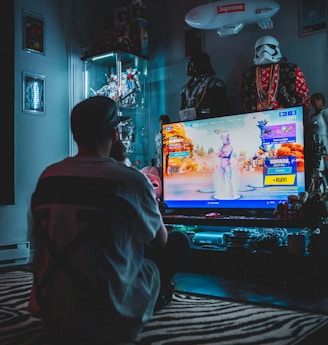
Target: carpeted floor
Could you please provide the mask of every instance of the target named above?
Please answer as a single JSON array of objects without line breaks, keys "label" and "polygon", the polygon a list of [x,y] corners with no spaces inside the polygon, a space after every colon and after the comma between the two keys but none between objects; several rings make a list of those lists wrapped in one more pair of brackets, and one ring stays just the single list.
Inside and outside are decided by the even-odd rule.
[{"label": "carpeted floor", "polygon": [[301,283],[291,284],[260,282],[252,280],[204,274],[185,272],[178,272],[174,277],[176,290],[185,293],[192,293],[231,300],[238,302],[256,303],[264,305],[276,306],[288,308],[294,310],[304,311],[328,315],[328,288],[327,284],[319,284],[315,282],[306,285]]},{"label": "carpeted floor", "polygon": [[[207,344],[220,345],[258,344],[281,345],[324,345],[326,341],[320,342],[319,334],[324,335],[328,330],[328,316],[307,312],[303,312],[276,307],[230,301],[218,298],[211,298],[199,295],[184,293],[175,293],[172,303],[153,315],[152,319],[146,326],[141,335],[141,343],[155,345],[176,345],[180,344],[197,345]],[[0,345],[45,345],[46,339],[42,332],[40,320],[31,316],[26,309],[32,281],[32,275],[29,271],[15,271],[0,273]]]}]

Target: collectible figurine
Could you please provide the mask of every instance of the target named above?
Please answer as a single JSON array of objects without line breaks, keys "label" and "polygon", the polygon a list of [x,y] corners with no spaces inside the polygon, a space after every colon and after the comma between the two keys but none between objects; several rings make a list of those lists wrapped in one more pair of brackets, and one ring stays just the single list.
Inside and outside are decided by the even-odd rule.
[{"label": "collectible figurine", "polygon": [[136,94],[141,91],[141,88],[139,80],[138,71],[136,68],[130,67],[123,72],[118,75],[111,73],[109,77],[105,73],[106,81],[107,83],[97,90],[96,91],[92,89],[91,90],[94,95],[102,95],[110,98],[116,101],[118,101],[121,108],[134,108],[138,106]]}]

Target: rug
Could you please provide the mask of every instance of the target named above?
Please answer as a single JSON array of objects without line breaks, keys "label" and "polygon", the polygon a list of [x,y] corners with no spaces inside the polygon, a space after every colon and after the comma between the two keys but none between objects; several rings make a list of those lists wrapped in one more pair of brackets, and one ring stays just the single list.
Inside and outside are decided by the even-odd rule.
[{"label": "rug", "polygon": [[[288,310],[284,308],[264,306],[253,304],[242,303],[196,295],[176,292],[173,297],[172,303],[154,314],[151,320],[144,329],[141,335],[142,343],[154,345],[200,345],[204,344],[211,345],[248,345],[252,344],[285,345],[301,345],[306,338],[312,335],[317,331],[328,326],[328,316],[311,313]],[[45,345],[46,339],[42,332],[40,320],[29,314],[27,310],[27,304],[32,282],[32,273],[27,271],[13,271],[0,273],[0,345]],[[313,345],[320,345],[316,341]]]}]

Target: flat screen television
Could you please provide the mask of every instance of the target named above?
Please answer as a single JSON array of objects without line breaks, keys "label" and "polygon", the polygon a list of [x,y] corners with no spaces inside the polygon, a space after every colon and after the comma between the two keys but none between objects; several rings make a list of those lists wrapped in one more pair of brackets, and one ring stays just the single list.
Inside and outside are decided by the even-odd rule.
[{"label": "flat screen television", "polygon": [[278,204],[287,201],[289,195],[297,195],[305,190],[304,143],[303,116],[303,106],[282,109],[230,115],[207,119],[200,119],[176,122],[162,125],[163,140],[162,144],[163,158],[163,201],[167,212],[174,211],[185,214],[200,214],[208,212],[213,212],[248,215],[255,212],[271,214]]}]

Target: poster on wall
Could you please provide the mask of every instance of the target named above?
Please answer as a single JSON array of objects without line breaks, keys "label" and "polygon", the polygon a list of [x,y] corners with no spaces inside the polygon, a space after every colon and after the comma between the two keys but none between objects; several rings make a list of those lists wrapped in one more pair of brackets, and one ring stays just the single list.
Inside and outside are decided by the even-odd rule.
[{"label": "poster on wall", "polygon": [[24,10],[23,13],[23,20],[24,34],[23,47],[26,51],[45,55],[44,44],[44,19],[40,16]]},{"label": "poster on wall", "polygon": [[35,74],[27,72],[23,72],[23,111],[26,113],[38,115],[45,115],[45,76],[43,75]]},{"label": "poster on wall", "polygon": [[323,32],[327,30],[327,4],[326,0],[299,0],[299,24],[300,36],[304,36],[320,32]]}]

